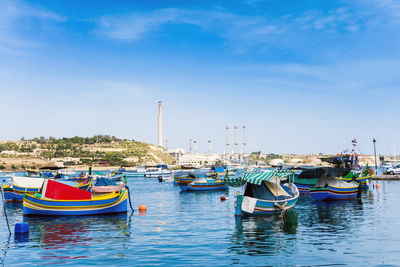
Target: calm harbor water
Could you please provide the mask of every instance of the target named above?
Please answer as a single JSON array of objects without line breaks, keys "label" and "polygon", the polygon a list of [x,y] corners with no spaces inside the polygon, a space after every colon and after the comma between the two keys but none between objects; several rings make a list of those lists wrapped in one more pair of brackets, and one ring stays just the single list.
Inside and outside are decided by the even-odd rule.
[{"label": "calm harbor water", "polygon": [[[383,188],[377,189],[372,187],[362,193],[362,197],[357,200],[332,204],[316,203],[306,196],[300,198],[295,209],[298,219],[298,227],[286,227],[278,217],[237,218],[233,217],[235,188],[225,192],[182,192],[170,182],[159,183],[156,179],[132,178],[127,181],[131,189],[134,208],[143,202],[148,206],[147,214],[141,215],[137,212],[114,216],[39,218],[22,218],[22,204],[7,203],[7,210],[11,226],[24,220],[29,222],[31,230],[29,237],[21,238],[9,237],[4,217],[1,218],[0,231],[1,250],[0,261],[1,265],[54,264],[81,265],[99,264],[106,265],[229,265],[233,264],[246,265],[357,265],[400,265],[400,214],[399,203],[400,181],[379,181]],[[229,196],[229,200],[220,202],[221,195]]]}]

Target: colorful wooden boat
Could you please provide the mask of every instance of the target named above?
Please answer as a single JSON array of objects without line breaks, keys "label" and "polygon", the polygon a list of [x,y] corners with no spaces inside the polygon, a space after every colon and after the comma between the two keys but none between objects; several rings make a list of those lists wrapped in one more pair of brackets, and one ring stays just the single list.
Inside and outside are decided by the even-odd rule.
[{"label": "colorful wooden boat", "polygon": [[352,181],[354,180],[360,183],[361,186],[364,187],[368,186],[374,174],[373,170],[370,167],[369,169],[368,163],[365,168],[362,170],[361,174],[357,173],[354,171],[350,171],[346,176],[340,177],[335,177],[337,178],[346,181]]},{"label": "colorful wooden boat", "polygon": [[224,190],[228,189],[228,186],[224,181],[212,179],[207,179],[206,177],[198,176],[194,181],[188,184],[184,185],[180,185],[181,190],[186,191],[184,190],[191,191],[197,191],[216,190]]},{"label": "colorful wooden boat", "polygon": [[[11,181],[11,185],[3,185],[5,199],[9,202],[22,202],[24,193],[28,194],[32,194],[39,193],[44,181],[48,179],[41,178],[21,177],[13,177]],[[91,190],[91,182],[82,183],[78,183],[65,181],[62,181],[62,183],[68,184],[77,188],[88,191]]]},{"label": "colorful wooden boat", "polygon": [[318,182],[320,177],[325,174],[328,176],[336,177],[335,178],[346,182],[355,181],[359,182],[363,186],[367,186],[372,178],[373,176],[373,172],[371,173],[372,170],[367,167],[362,171],[361,175],[354,171],[348,168],[322,167],[308,168],[297,171],[294,174],[294,182],[298,189],[301,194],[310,194],[310,189],[314,187]]},{"label": "colorful wooden boat", "polygon": [[120,184],[116,184],[118,183],[107,178],[101,177],[95,180],[92,192],[96,194],[102,194],[114,192],[120,192],[124,187],[124,185]]},{"label": "colorful wooden boat", "polygon": [[144,177],[146,173],[146,168],[142,166],[137,167],[135,170],[127,171],[123,171],[122,174],[128,177]]},{"label": "colorful wooden boat", "polygon": [[293,181],[296,186],[298,189],[300,194],[309,194],[310,192],[310,188],[314,187],[316,183],[317,183],[319,178],[323,173],[323,168],[306,168],[308,169],[299,170],[293,173]]},{"label": "colorful wooden boat", "polygon": [[28,195],[30,194],[24,194],[23,203],[23,215],[59,216],[80,215],[91,215],[115,213],[127,212],[127,201],[128,193],[126,189],[123,190],[117,193],[115,192],[98,196],[94,196],[89,192],[82,190],[50,180],[45,180],[42,190],[42,194]]},{"label": "colorful wooden boat", "polygon": [[196,177],[193,173],[189,172],[184,172],[186,173],[181,172],[180,173],[176,173],[174,176],[174,184],[181,185],[186,185],[192,182],[196,179]]},{"label": "colorful wooden boat", "polygon": [[225,178],[230,186],[240,186],[245,185],[245,190],[243,194],[238,194],[236,197],[236,209],[235,214],[236,216],[249,215],[267,215],[279,213],[293,208],[296,204],[299,196],[299,192],[296,186],[292,183],[281,184],[281,179],[291,176],[292,172],[288,171],[277,171],[265,171],[247,172],[242,176]]},{"label": "colorful wooden boat", "polygon": [[226,169],[225,167],[217,166],[218,167],[212,166],[211,170],[207,169],[201,169],[193,171],[180,171],[175,173],[174,176],[174,184],[177,185],[186,185],[192,182],[196,179],[197,176],[203,176],[211,178],[215,180],[223,180],[226,174]]},{"label": "colorful wooden boat", "polygon": [[208,174],[214,179],[224,179],[224,178],[226,174],[226,166],[222,165],[218,166],[212,166],[211,168],[211,172]]},{"label": "colorful wooden boat", "polygon": [[314,199],[320,201],[330,201],[350,199],[356,199],[359,189],[359,182],[353,181],[347,182],[337,178],[329,176],[329,177],[325,174],[319,178],[317,183],[314,187],[310,188],[310,196]]},{"label": "colorful wooden boat", "polygon": [[87,176],[81,176],[79,177],[72,177],[64,179],[66,181],[76,182],[80,183],[85,181],[87,178]]},{"label": "colorful wooden boat", "polygon": [[123,176],[122,172],[118,170],[119,171],[112,171],[110,174],[109,179],[115,181],[122,181]]},{"label": "colorful wooden boat", "polygon": [[120,184],[121,185],[117,185],[101,186],[93,186],[92,191],[93,193],[98,194],[102,194],[115,192],[119,192],[123,190],[124,189],[124,185]]}]

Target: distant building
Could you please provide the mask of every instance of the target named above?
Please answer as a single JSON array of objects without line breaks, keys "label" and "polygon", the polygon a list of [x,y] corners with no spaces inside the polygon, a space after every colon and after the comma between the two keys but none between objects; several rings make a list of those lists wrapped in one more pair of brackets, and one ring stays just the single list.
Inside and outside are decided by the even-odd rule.
[{"label": "distant building", "polygon": [[201,166],[210,165],[215,163],[221,159],[219,154],[209,154],[197,153],[193,153],[191,154],[184,154],[180,156],[177,160],[177,165],[199,166]]},{"label": "distant building", "polygon": [[178,148],[174,149],[170,149],[166,152],[176,159],[177,161],[183,154],[184,156],[185,150],[181,148]]},{"label": "distant building", "polygon": [[231,164],[247,164],[249,161],[249,156],[246,154],[225,154],[221,159],[224,163]]}]

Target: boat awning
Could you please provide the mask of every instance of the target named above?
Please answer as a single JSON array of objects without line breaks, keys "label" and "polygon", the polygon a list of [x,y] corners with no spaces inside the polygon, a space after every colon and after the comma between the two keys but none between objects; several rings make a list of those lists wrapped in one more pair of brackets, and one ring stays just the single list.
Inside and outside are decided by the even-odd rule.
[{"label": "boat awning", "polygon": [[240,187],[244,185],[247,182],[242,179],[244,177],[240,176],[225,176],[224,181],[226,184],[232,187]]},{"label": "boat awning", "polygon": [[231,177],[225,177],[224,181],[230,186],[237,187],[244,185],[246,183],[250,183],[258,185],[261,185],[263,181],[269,181],[275,178],[276,175],[279,178],[283,178],[292,174],[292,172],[290,171],[277,171],[273,170],[275,171],[267,171],[245,172],[243,175]]},{"label": "boat awning", "polygon": [[44,178],[40,178],[24,177],[19,177],[17,176],[12,178],[11,184],[14,186],[25,188],[41,188],[44,181]]},{"label": "boat awning", "polygon": [[282,178],[288,176],[293,173],[290,171],[262,171],[260,172],[246,172],[243,177],[243,180],[249,183],[255,184],[257,185],[261,185],[263,181],[268,181],[272,180],[276,175],[280,178]]}]

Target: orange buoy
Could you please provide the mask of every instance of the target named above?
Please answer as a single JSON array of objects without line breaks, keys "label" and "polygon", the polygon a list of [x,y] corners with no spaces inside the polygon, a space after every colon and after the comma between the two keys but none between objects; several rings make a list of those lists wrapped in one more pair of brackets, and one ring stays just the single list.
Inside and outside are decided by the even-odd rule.
[{"label": "orange buoy", "polygon": [[376,188],[379,188],[377,189],[381,188],[381,185],[380,184],[376,184]]},{"label": "orange buoy", "polygon": [[147,206],[144,204],[140,204],[139,207],[139,211],[142,212],[146,212],[147,210]]}]

